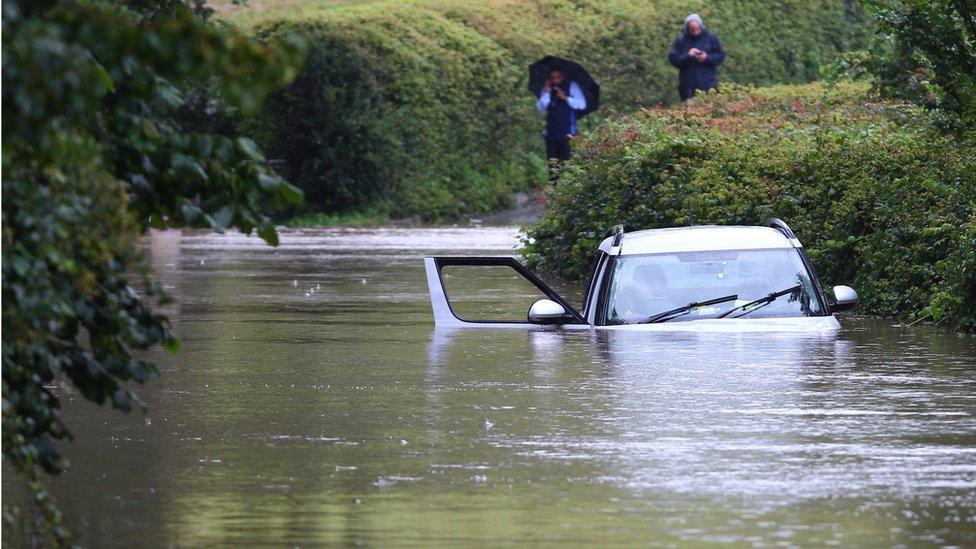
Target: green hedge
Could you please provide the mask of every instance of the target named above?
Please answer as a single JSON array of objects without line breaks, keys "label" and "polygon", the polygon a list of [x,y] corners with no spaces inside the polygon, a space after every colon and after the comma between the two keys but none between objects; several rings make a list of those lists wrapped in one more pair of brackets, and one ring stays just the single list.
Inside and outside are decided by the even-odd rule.
[{"label": "green hedge", "polygon": [[924,113],[904,104],[868,101],[865,87],[845,83],[824,98],[820,85],[729,88],[688,106],[648,110],[610,122],[582,143],[580,154],[551,191],[550,208],[538,225],[530,229],[525,254],[534,268],[565,278],[583,278],[588,261],[609,227],[621,222],[631,230],[695,224],[757,224],[774,215],[787,221],[804,243],[825,284],[850,284],[860,292],[862,312],[914,319],[926,317],[963,329],[976,330],[976,162],[976,144],[934,133]]},{"label": "green hedge", "polygon": [[[549,52],[577,59],[587,65],[602,84],[604,111],[675,102],[677,75],[665,57],[686,13],[697,10],[724,41],[729,54],[720,78],[745,83],[807,82],[819,77],[819,67],[840,51],[865,46],[871,31],[861,10],[850,0],[705,1],[647,0],[474,0],[382,1],[346,7],[324,0],[279,8],[239,9],[230,18],[264,36],[296,32],[311,39],[314,48],[299,79],[268,103],[264,144],[274,156],[285,160],[283,173],[305,191],[307,207],[331,212],[377,206],[396,216],[449,217],[503,207],[512,191],[545,181],[541,134],[543,123],[524,87],[527,64]],[[595,128],[601,117],[592,116],[583,130]]]}]

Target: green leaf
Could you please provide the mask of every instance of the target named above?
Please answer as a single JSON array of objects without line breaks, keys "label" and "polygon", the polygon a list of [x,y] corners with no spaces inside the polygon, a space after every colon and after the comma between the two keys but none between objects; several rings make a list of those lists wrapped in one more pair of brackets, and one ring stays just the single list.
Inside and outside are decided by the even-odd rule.
[{"label": "green leaf", "polygon": [[179,353],[182,347],[181,341],[174,337],[172,338],[168,338],[163,341],[163,347],[166,352],[174,354]]},{"label": "green leaf", "polygon": [[229,204],[219,209],[217,212],[213,213],[211,218],[214,225],[214,228],[223,231],[230,227],[234,216],[235,207]]},{"label": "green leaf", "polygon": [[275,190],[280,184],[284,182],[280,177],[273,176],[262,172],[258,174],[258,181],[262,189],[270,192]]},{"label": "green leaf", "polygon": [[278,246],[279,242],[278,234],[276,228],[273,224],[258,227],[258,236],[271,246]]},{"label": "green leaf", "polygon": [[238,137],[236,141],[238,149],[252,160],[258,162],[264,162],[265,158],[261,153],[259,148],[255,142],[249,138],[245,137]]},{"label": "green leaf", "polygon": [[294,204],[298,204],[302,203],[304,196],[304,192],[297,187],[286,182],[278,187],[279,192],[288,203]]}]

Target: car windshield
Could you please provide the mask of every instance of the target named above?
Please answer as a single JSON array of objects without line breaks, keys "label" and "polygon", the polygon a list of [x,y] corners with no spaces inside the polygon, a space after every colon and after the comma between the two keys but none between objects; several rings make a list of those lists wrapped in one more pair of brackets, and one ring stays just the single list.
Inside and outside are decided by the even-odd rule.
[{"label": "car windshield", "polygon": [[[724,318],[735,318],[743,314],[747,318],[813,316],[823,315],[823,309],[805,265],[797,249],[761,249],[755,250],[709,251],[619,256],[613,276],[607,310],[609,324],[628,324],[641,323],[661,313],[695,303],[733,295],[738,297],[721,303],[693,308],[665,321],[676,322],[718,317],[728,313]],[[785,290],[790,290],[779,297],[754,304],[750,303]]]}]

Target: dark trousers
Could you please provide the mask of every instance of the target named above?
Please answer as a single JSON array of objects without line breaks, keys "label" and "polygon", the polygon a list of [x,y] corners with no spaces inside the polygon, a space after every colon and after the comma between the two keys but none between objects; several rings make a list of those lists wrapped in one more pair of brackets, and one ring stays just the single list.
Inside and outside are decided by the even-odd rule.
[{"label": "dark trousers", "polygon": [[552,184],[559,178],[559,169],[563,163],[571,158],[570,138],[566,136],[560,137],[546,137],[547,158],[549,159],[549,179]]},{"label": "dark trousers", "polygon": [[[690,99],[695,96],[699,88],[697,88],[693,85],[689,85],[679,84],[679,94],[682,101],[686,101]],[[709,89],[718,89],[717,84],[715,87]]]},{"label": "dark trousers", "polygon": [[547,158],[551,160],[555,159],[561,161],[569,160],[571,157],[570,138],[567,136],[561,136],[559,137],[546,137],[546,142]]}]

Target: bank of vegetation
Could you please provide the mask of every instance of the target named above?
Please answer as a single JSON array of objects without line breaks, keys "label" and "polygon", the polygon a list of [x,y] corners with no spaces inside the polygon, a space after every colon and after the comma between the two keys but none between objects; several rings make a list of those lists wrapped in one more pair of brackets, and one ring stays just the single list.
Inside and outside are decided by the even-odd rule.
[{"label": "bank of vegetation", "polygon": [[[281,173],[305,192],[306,202],[296,213],[368,210],[398,217],[443,218],[503,208],[515,191],[546,181],[541,138],[542,123],[525,88],[527,64],[550,52],[582,61],[602,83],[604,108],[622,111],[676,101],[676,71],[667,64],[666,53],[686,14],[697,10],[726,43],[729,55],[721,73],[724,80],[758,85],[806,82],[819,77],[819,67],[844,51],[865,46],[870,32],[869,19],[857,3],[843,0],[783,0],[775,2],[644,0],[478,0],[376,1],[342,7],[328,0],[239,8],[225,16],[263,38],[295,33],[308,39],[312,47],[301,73],[288,88],[272,96],[265,111],[262,141],[272,157],[282,159]],[[601,116],[595,114],[585,128],[594,128]]]},{"label": "bank of vegetation", "polygon": [[759,224],[772,216],[787,220],[807,249],[825,284],[850,284],[860,292],[860,311],[915,320],[925,318],[963,329],[976,330],[976,156],[972,140],[943,132],[932,124],[930,114],[918,106],[876,98],[866,84],[841,83],[825,95],[823,84],[753,88],[728,87],[691,105],[647,110],[610,121],[582,141],[576,161],[550,191],[549,209],[538,225],[530,229],[526,254],[533,266],[553,276],[582,278],[594,250],[611,226],[620,223],[631,229],[707,224]]},{"label": "bank of vegetation", "polygon": [[[583,142],[581,153],[551,192],[551,206],[544,219],[530,231],[526,255],[535,266],[560,277],[581,277],[589,253],[608,227],[621,222],[634,229],[694,224],[757,224],[771,216],[787,219],[799,235],[827,284],[850,283],[861,292],[861,311],[915,321],[928,320],[966,331],[976,331],[976,146],[976,14],[966,0],[867,0],[878,32],[866,50],[848,53],[825,68],[826,85],[778,86],[755,90],[730,86],[689,106],[646,110],[613,120]],[[861,77],[865,83],[843,83],[847,77]]]}]

